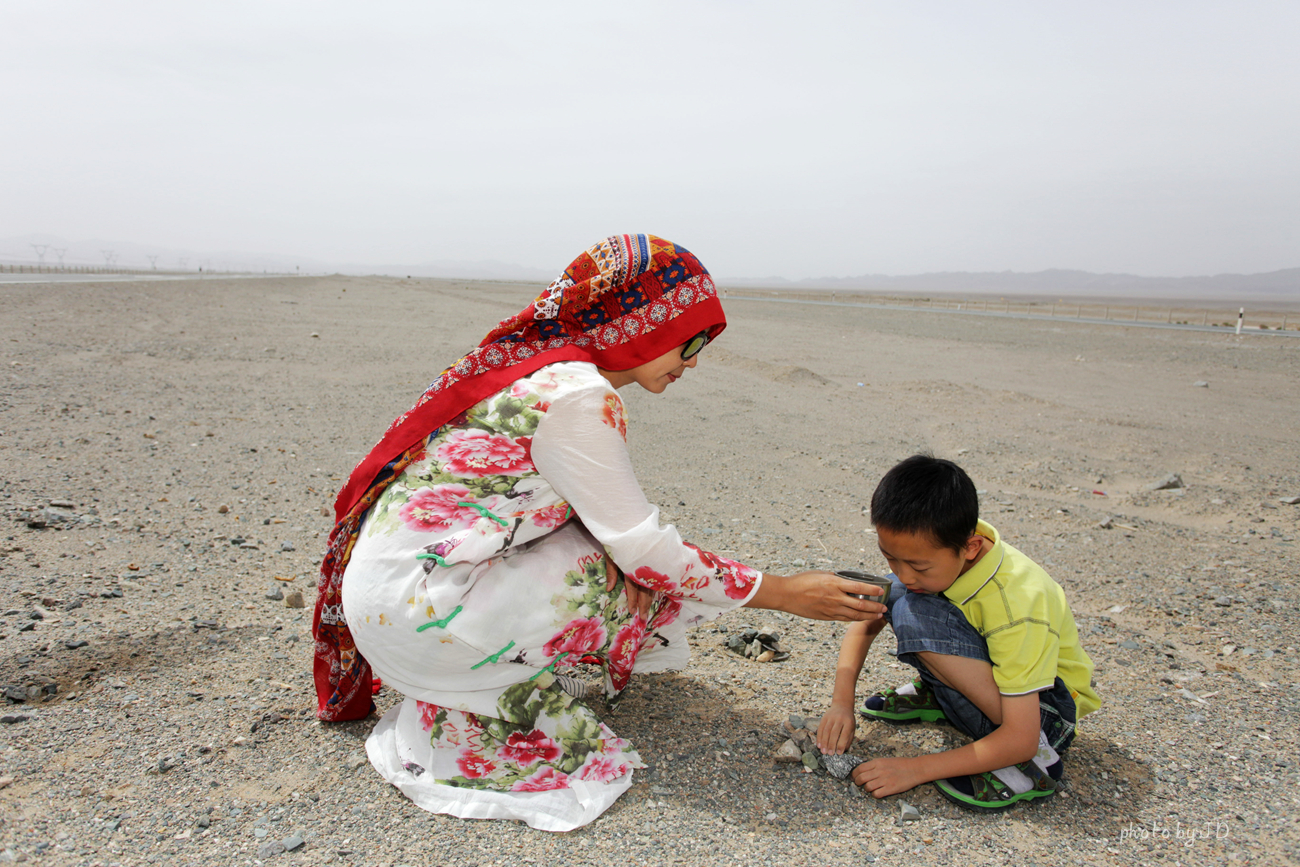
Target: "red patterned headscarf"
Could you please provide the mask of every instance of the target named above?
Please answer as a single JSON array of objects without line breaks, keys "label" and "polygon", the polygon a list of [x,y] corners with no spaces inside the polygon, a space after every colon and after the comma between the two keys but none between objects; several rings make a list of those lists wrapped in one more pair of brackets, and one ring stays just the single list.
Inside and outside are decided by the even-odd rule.
[{"label": "red patterned headscarf", "polygon": [[342,611],[342,580],[364,516],[392,480],[403,471],[431,435],[451,419],[502,388],[550,363],[578,360],[591,362],[606,370],[626,370],[657,358],[704,330],[715,338],[725,327],[725,318],[710,275],[692,253],[659,237],[643,235],[612,235],[582,253],[528,308],[498,324],[478,346],[440,374],[410,410],[395,420],[372,451],[357,465],[335,502],[336,523],[321,570],[313,625],[316,647],[314,670],[320,720],[337,721],[363,718],[372,711],[370,667],[355,648]]}]

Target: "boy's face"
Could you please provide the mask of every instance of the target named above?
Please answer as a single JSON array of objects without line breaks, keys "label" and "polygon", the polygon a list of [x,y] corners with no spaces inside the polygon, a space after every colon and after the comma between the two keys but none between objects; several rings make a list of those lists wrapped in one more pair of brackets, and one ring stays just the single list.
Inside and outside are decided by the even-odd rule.
[{"label": "boy's face", "polygon": [[938,594],[946,590],[979,559],[983,552],[983,537],[973,534],[960,551],[940,546],[929,534],[893,531],[882,527],[876,527],[880,549],[891,569],[909,591],[928,594]]}]

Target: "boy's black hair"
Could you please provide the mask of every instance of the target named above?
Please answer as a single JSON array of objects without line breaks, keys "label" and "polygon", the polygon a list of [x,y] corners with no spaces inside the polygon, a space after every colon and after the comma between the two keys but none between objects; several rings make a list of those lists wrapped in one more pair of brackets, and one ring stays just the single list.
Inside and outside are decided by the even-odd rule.
[{"label": "boy's black hair", "polygon": [[960,551],[975,531],[979,515],[977,490],[966,472],[955,463],[926,454],[916,454],[902,461],[884,475],[873,494],[870,505],[872,525],[896,532],[927,533],[942,547]]}]

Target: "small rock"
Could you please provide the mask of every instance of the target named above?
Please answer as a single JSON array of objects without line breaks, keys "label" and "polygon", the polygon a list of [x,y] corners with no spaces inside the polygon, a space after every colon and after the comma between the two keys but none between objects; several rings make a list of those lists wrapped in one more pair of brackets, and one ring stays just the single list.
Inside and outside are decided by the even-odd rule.
[{"label": "small rock", "polygon": [[1295,505],[1300,504],[1300,496],[1293,496],[1291,497],[1280,498],[1280,502],[1290,505]]},{"label": "small rock", "polygon": [[229,506],[226,504],[220,504],[216,511],[220,514],[225,514],[229,512]]},{"label": "small rock", "polygon": [[765,650],[754,658],[760,663],[767,663],[772,661],[776,655],[774,651],[770,650]]},{"label": "small rock", "polygon": [[63,643],[66,648],[75,650],[89,645],[89,641],[78,639],[73,640],[67,640]]},{"label": "small rock", "polygon": [[355,752],[350,754],[346,761],[346,765],[349,770],[355,770],[367,764],[368,760],[364,754],[359,752]]},{"label": "small rock", "polygon": [[274,601],[279,601],[284,599],[284,595],[279,585],[280,584],[272,584],[267,589],[265,593],[265,598]]},{"label": "small rock", "polygon": [[810,771],[816,771],[822,769],[817,754],[811,751],[803,753],[801,757],[802,764]]},{"label": "small rock", "polygon": [[1193,723],[1205,723],[1208,719],[1202,714],[1193,712],[1189,714],[1185,717],[1186,721]]},{"label": "small rock", "polygon": [[198,829],[205,829],[209,828],[211,824],[210,816],[204,815],[198,818],[195,824]]},{"label": "small rock", "polygon": [[266,838],[269,834],[269,832],[266,828],[262,827],[255,827],[253,833],[255,838],[262,839]]},{"label": "small rock", "polygon": [[30,715],[22,714],[10,714],[6,715],[0,716],[0,724],[15,724],[27,721],[31,718]]},{"label": "small rock", "polygon": [[800,729],[804,728],[806,723],[804,717],[796,714],[791,714],[788,718],[789,726],[794,729]]},{"label": "small rock", "polygon": [[1139,649],[1138,643],[1130,639],[1120,642],[1118,646],[1124,649],[1131,650],[1135,650]]},{"label": "small rock", "polygon": [[847,754],[838,755],[823,755],[820,760],[829,774],[836,779],[843,780],[848,779],[854,769],[865,761],[859,757]]},{"label": "small rock", "polygon": [[1101,529],[1112,529],[1114,525],[1113,518],[1108,516],[1098,522],[1097,527]]},{"label": "small rock", "polygon": [[764,821],[771,823],[776,822],[778,817],[776,813],[769,813],[764,816]]},{"label": "small rock", "polygon": [[257,857],[260,859],[265,859],[282,853],[286,851],[284,844],[278,840],[265,842],[257,848]]},{"label": "small rock", "polygon": [[0,789],[4,789],[13,784],[14,780],[13,776],[4,776],[0,778]]},{"label": "small rock", "polygon": [[72,599],[64,607],[64,611],[70,611],[78,609],[82,607],[84,603],[79,599]]},{"label": "small rock", "polygon": [[1180,489],[1185,487],[1184,483],[1179,474],[1175,473],[1171,473],[1159,481],[1146,486],[1146,490],[1153,491],[1171,489]]},{"label": "small rock", "polygon": [[796,763],[802,761],[802,752],[793,740],[787,739],[780,744],[772,755],[775,762],[782,763]]},{"label": "small rock", "polygon": [[279,549],[283,552],[291,552],[296,550],[294,544],[289,541],[282,541]]},{"label": "small rock", "polygon": [[1192,387],[1208,388],[1210,384],[1206,381],[1195,381],[1192,385],[1194,386]]},{"label": "small rock", "polygon": [[305,607],[305,602],[303,593],[298,590],[293,590],[284,596],[284,601],[287,608],[301,609]]},{"label": "small rock", "polygon": [[1214,599],[1214,605],[1222,607],[1230,607],[1233,603],[1233,599],[1228,596],[1219,596]]},{"label": "small rock", "polygon": [[286,851],[294,851],[300,848],[304,845],[304,841],[302,837],[297,834],[284,838],[281,842]]},{"label": "small rock", "polygon": [[900,824],[918,821],[922,818],[916,807],[906,802],[900,801],[899,804],[900,811],[899,822]]}]

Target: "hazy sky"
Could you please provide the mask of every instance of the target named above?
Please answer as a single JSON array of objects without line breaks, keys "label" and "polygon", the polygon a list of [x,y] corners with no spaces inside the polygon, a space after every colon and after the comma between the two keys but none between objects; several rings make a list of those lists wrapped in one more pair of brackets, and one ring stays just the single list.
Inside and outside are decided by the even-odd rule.
[{"label": "hazy sky", "polygon": [[494,259],[558,272],[581,248],[614,231],[652,231],[690,247],[719,277],[838,276],[868,273],[1064,268],[1171,276],[1272,270],[1300,265],[1300,7],[1296,2],[824,2],[349,2],[0,2],[0,237],[38,232],[204,250],[243,250],[372,263]]}]

